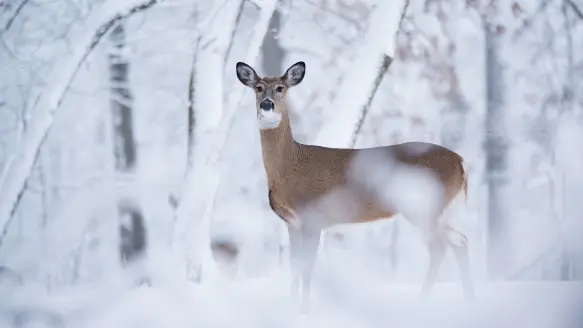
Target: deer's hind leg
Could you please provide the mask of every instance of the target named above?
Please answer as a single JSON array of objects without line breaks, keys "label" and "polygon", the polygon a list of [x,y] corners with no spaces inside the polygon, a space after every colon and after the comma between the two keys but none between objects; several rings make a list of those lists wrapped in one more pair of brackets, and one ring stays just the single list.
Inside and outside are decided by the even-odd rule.
[{"label": "deer's hind leg", "polygon": [[448,247],[452,249],[461,274],[461,279],[464,295],[467,300],[472,300],[474,297],[474,289],[469,267],[469,257],[467,237],[463,234],[447,225],[445,227],[438,230],[428,242],[430,262],[426,279],[423,288],[423,294],[427,294],[432,288],[435,282],[440,267]]},{"label": "deer's hind leg", "polygon": [[459,267],[464,295],[467,300],[473,300],[475,296],[475,293],[470,271],[469,266],[469,255],[467,237],[460,232],[448,226],[446,232],[448,244],[452,249]]},{"label": "deer's hind leg", "polygon": [[447,249],[447,244],[440,234],[436,236],[436,237],[428,241],[427,245],[429,253],[429,266],[425,281],[423,285],[422,292],[424,294],[428,294],[434,286],[438,273],[446,253]]},{"label": "deer's hind leg", "polygon": [[427,212],[420,215],[417,213],[402,213],[405,218],[415,227],[421,232],[424,242],[427,247],[429,255],[429,264],[425,279],[422,288],[422,294],[427,295],[432,290],[437,279],[438,274],[449,245],[445,231],[441,227],[440,221],[442,216],[438,214],[431,215],[431,214]]}]

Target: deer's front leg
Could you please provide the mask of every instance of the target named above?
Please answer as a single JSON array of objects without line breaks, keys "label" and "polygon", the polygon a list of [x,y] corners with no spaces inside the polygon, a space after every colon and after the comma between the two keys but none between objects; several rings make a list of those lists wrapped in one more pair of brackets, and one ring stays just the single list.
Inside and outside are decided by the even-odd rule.
[{"label": "deer's front leg", "polygon": [[321,231],[318,229],[302,229],[301,235],[302,239],[302,250],[301,254],[302,268],[302,312],[309,312],[309,305],[311,281],[320,241]]},{"label": "deer's front leg", "polygon": [[290,291],[292,296],[297,297],[299,292],[300,276],[300,261],[302,241],[301,238],[301,232],[293,226],[288,225],[289,245],[289,265],[291,282]]}]

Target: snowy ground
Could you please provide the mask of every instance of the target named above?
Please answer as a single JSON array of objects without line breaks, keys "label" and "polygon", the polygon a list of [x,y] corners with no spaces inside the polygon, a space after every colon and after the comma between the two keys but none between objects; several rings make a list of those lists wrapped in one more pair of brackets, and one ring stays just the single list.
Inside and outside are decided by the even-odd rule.
[{"label": "snowy ground", "polygon": [[583,283],[525,282],[482,283],[478,285],[479,298],[473,304],[462,301],[461,287],[456,283],[440,283],[428,299],[419,298],[419,285],[380,285],[369,282],[348,283],[330,279],[319,279],[315,287],[311,314],[301,314],[287,295],[287,287],[282,280],[261,278],[229,283],[198,285],[182,283],[160,283],[153,287],[143,286],[129,289],[113,286],[56,293],[49,296],[35,288],[5,289],[0,295],[0,327],[111,327],[237,327],[241,328],[278,327],[333,327],[337,328],[352,327],[514,327],[539,327],[560,328],[583,327]]}]

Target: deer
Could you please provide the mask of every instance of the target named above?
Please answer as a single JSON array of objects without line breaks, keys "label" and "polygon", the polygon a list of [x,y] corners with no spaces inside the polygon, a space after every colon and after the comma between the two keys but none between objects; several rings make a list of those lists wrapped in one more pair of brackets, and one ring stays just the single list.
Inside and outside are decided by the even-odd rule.
[{"label": "deer", "polygon": [[[342,224],[355,224],[390,219],[400,214],[421,232],[429,254],[429,267],[422,289],[422,295],[427,295],[434,285],[439,268],[448,248],[452,249],[461,274],[462,289],[466,300],[474,299],[474,289],[469,267],[468,239],[464,234],[452,227],[442,215],[459,194],[467,199],[468,180],[462,156],[451,150],[436,144],[423,142],[406,142],[392,145],[357,149],[343,148],[333,148],[301,143],[294,139],[291,129],[288,108],[287,94],[289,89],[301,83],[305,76],[306,64],[301,61],[290,66],[282,76],[270,76],[260,77],[252,67],[242,62],[236,62],[236,74],[239,81],[254,91],[256,102],[256,115],[259,128],[262,157],[267,180],[269,206],[276,215],[286,223],[289,239],[289,261],[291,269],[291,291],[296,297],[300,292],[301,283],[302,305],[305,310],[309,310],[311,280],[322,233],[325,229]],[[407,187],[407,183],[413,184],[413,194],[427,194],[431,202],[401,206],[398,199],[405,197],[400,191]],[[421,172],[434,179],[415,184],[414,173],[399,179],[395,172]],[[392,186],[388,192],[382,193],[383,181]]]}]

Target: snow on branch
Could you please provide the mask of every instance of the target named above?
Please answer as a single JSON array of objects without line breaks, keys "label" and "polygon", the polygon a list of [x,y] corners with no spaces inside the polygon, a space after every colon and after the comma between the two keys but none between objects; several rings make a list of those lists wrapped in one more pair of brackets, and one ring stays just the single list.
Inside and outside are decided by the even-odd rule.
[{"label": "snow on branch", "polygon": [[[367,103],[363,106],[360,117],[357,122],[354,130],[352,134],[351,148],[354,148],[363,125],[375,95],[381,83],[393,60],[394,59],[387,54],[395,52],[392,48],[393,44],[388,44],[388,48],[389,47],[383,57],[382,63],[375,79],[373,83],[372,89],[368,97]],[[400,20],[399,18],[398,30],[400,30],[410,3],[410,0],[406,0],[403,10],[402,9]]]},{"label": "snow on branch", "polygon": [[353,134],[352,132],[351,148],[354,148],[356,144],[358,136],[359,135],[375,95],[377,90],[381,83],[383,78],[392,62],[392,58],[385,54],[383,60],[382,64],[373,83],[373,87],[366,103],[363,107],[360,116],[356,125]]},{"label": "snow on branch", "polygon": [[107,0],[98,8],[93,11],[85,21],[71,31],[69,44],[77,45],[68,56],[57,60],[47,80],[47,88],[37,91],[33,98],[38,99],[29,128],[11,155],[7,160],[0,179],[0,244],[7,231],[11,219],[24,192],[32,168],[35,162],[42,144],[47,136],[53,122],[55,114],[70,84],[84,61],[101,40],[104,35],[120,20],[133,14],[147,9],[165,0]]},{"label": "snow on branch", "polygon": [[408,1],[404,0],[390,1],[379,0],[371,15],[369,27],[364,40],[355,57],[354,62],[350,66],[337,93],[338,95],[332,105],[335,113],[342,113],[332,116],[332,120],[325,123],[319,132],[314,143],[323,146],[350,146],[354,135],[343,131],[354,131],[354,125],[362,116],[362,110],[366,107],[370,97],[374,96],[375,84],[381,80],[378,76],[380,65],[388,67],[386,56],[390,58],[394,52],[395,37],[407,6]]}]

